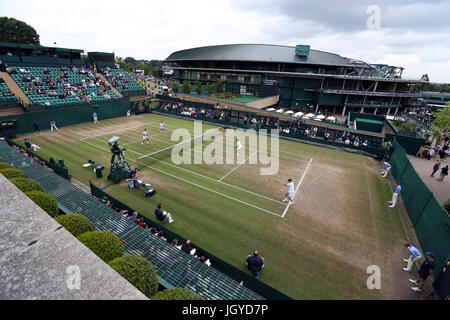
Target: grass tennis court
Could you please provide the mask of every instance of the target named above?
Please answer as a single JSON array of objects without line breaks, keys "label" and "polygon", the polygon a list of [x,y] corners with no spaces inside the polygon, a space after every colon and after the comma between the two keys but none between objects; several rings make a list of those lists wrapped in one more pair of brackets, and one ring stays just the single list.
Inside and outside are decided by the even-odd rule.
[{"label": "grass tennis court", "polygon": [[[402,242],[405,236],[401,222],[395,211],[389,211],[386,205],[392,194],[386,180],[380,179],[378,163],[370,158],[355,154],[284,140],[279,141],[279,173],[275,176],[263,176],[259,174],[261,165],[248,163],[256,154],[245,145],[245,161],[233,164],[212,164],[177,165],[172,163],[169,152],[177,142],[171,141],[172,130],[184,128],[194,136],[194,122],[155,114],[145,114],[130,118],[118,118],[102,121],[96,125],[92,123],[62,128],[56,133],[44,132],[39,136],[30,134],[18,137],[15,141],[23,145],[23,137],[43,148],[36,152],[43,157],[63,158],[73,177],[87,185],[91,180],[106,192],[153,220],[155,207],[159,202],[176,220],[167,227],[232,265],[245,270],[245,257],[257,248],[265,259],[266,264],[260,280],[296,299],[390,299],[402,297],[396,283],[398,276],[397,265],[392,260],[392,255],[402,256]],[[111,155],[107,140],[113,136],[120,136],[120,146],[126,148],[125,155],[131,166],[135,166],[138,158],[140,164],[139,179],[152,184],[158,194],[146,199],[141,191],[129,189],[126,182],[115,184],[106,179]],[[382,271],[382,290],[368,290],[366,286],[367,275],[366,270],[369,265],[379,265]],[[295,205],[289,206],[282,202],[287,188],[279,184],[292,177],[296,186]],[[105,166],[104,177],[98,180],[91,169],[82,167],[90,158]],[[150,144],[141,144],[143,128],[148,130]],[[219,131],[218,127],[203,123],[203,135],[209,129]],[[165,123],[166,133],[160,133],[159,124],[162,119]]]},{"label": "grass tennis court", "polygon": [[252,96],[241,96],[239,97],[233,96],[230,100],[237,102],[244,102],[242,103],[252,102],[258,100],[262,99],[261,98]]}]

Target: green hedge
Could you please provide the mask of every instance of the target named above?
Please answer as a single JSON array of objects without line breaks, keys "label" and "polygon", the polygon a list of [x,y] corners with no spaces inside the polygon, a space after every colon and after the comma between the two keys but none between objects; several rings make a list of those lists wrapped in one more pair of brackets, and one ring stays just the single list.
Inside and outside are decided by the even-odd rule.
[{"label": "green hedge", "polygon": [[93,223],[89,219],[84,216],[80,214],[68,214],[64,215],[60,215],[54,219],[73,235],[77,237],[86,232],[95,231],[95,227]]},{"label": "green hedge", "polygon": [[166,289],[155,294],[151,299],[154,300],[205,300],[203,297],[195,293],[188,289],[184,288],[169,288],[171,289]]},{"label": "green hedge", "polygon": [[444,204],[443,206],[446,211],[450,214],[450,199],[448,199]]},{"label": "green hedge", "polygon": [[136,255],[128,255],[112,260],[109,264],[113,269],[149,298],[153,296],[157,291],[159,286],[156,271],[152,263],[146,259]]},{"label": "green hedge", "polygon": [[12,166],[8,163],[1,161],[0,162],[0,170],[3,169],[12,168]]},{"label": "green hedge", "polygon": [[31,191],[29,192],[25,192],[25,194],[52,217],[56,217],[58,214],[59,210],[57,201],[50,195],[43,192],[37,191]]},{"label": "green hedge", "polygon": [[42,185],[35,181],[29,178],[11,178],[10,181],[18,188],[24,193],[32,191],[36,191],[45,192],[45,190],[42,186]]},{"label": "green hedge", "polygon": [[23,171],[15,168],[7,168],[3,169],[0,169],[0,173],[6,177],[7,179],[16,178],[29,178],[27,174]]},{"label": "green hedge", "polygon": [[116,235],[111,232],[105,231],[92,231],[84,233],[77,237],[79,241],[80,241],[91,250],[104,261],[108,263],[116,258],[124,256],[124,247],[122,243]]}]

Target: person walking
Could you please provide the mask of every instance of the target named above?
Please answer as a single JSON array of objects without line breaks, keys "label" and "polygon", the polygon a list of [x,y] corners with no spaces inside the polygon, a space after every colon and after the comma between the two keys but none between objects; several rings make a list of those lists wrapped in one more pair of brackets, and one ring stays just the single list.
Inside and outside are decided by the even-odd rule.
[{"label": "person walking", "polygon": [[434,177],[434,174],[439,170],[440,166],[441,165],[440,160],[436,160],[438,161],[434,164],[433,169],[431,176],[432,177]]},{"label": "person walking", "polygon": [[260,274],[261,272],[264,267],[264,259],[263,257],[259,257],[259,254],[257,250],[255,250],[252,255],[248,255],[246,259],[246,263],[248,270],[252,272],[253,276],[258,279],[260,278]]},{"label": "person walking", "polygon": [[449,165],[445,165],[447,166],[441,169],[440,177],[436,180],[440,181],[443,181],[444,177],[448,175],[449,167]]},{"label": "person walking", "polygon": [[431,252],[427,252],[425,261],[421,264],[419,271],[419,276],[416,280],[410,279],[408,280],[412,283],[416,285],[416,287],[411,287],[412,290],[417,292],[421,292],[424,285],[425,281],[432,273],[435,267],[434,256],[435,255]]},{"label": "person walking", "polygon": [[410,272],[411,272],[412,268],[414,262],[422,258],[420,251],[417,248],[413,246],[408,243],[406,243],[405,246],[410,253],[411,254],[409,258],[407,259],[403,259],[403,261],[407,262],[407,267],[402,269],[405,271]]},{"label": "person walking", "polygon": [[392,200],[387,202],[391,204],[389,207],[391,208],[395,207],[402,188],[400,182],[398,182],[395,189],[393,194],[392,199]]}]

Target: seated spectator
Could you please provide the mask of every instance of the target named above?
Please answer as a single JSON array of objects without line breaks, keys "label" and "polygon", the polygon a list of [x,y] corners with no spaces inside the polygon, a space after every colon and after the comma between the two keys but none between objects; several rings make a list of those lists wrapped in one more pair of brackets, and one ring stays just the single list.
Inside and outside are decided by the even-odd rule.
[{"label": "seated spectator", "polygon": [[158,233],[155,227],[152,227],[150,230],[150,231],[153,235],[157,236],[157,232]]},{"label": "seated spectator", "polygon": [[211,265],[211,264],[210,260],[205,258],[205,256],[202,256],[198,258],[201,262],[209,266]]},{"label": "seated spectator", "polygon": [[130,217],[127,218],[133,222],[137,223],[138,221],[138,212],[134,211]]},{"label": "seated spectator", "polygon": [[146,223],[145,223],[144,219],[140,218],[142,219],[139,219],[137,223],[138,223],[139,226],[144,227],[145,227]]},{"label": "seated spectator", "polygon": [[174,246],[178,248],[179,249],[181,249],[181,245],[178,244],[178,239],[173,239],[172,244]]},{"label": "seated spectator", "polygon": [[253,256],[249,255],[246,260],[246,264],[249,271],[250,270],[253,274],[254,277],[258,279],[260,278],[260,273],[264,267],[264,259],[263,257],[259,257],[259,253],[255,250],[253,254]]},{"label": "seated spectator", "polygon": [[157,219],[161,221],[165,221],[167,219],[169,223],[171,223],[175,220],[171,217],[170,213],[166,213],[166,211],[162,211],[162,205],[160,204],[159,203],[157,207],[155,210],[155,214]]},{"label": "seated spectator", "polygon": [[157,236],[162,239],[162,240],[167,241],[167,238],[164,237],[163,232],[161,229],[159,232],[158,230]]},{"label": "seated spectator", "polygon": [[181,250],[193,256],[195,255],[196,249],[191,247],[191,241],[189,240],[187,240],[186,243],[181,246]]}]

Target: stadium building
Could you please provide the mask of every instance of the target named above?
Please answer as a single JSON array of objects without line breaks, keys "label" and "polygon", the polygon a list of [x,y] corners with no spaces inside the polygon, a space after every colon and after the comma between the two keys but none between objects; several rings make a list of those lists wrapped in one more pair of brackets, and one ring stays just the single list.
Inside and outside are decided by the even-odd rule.
[{"label": "stadium building", "polygon": [[185,80],[199,82],[206,85],[222,80],[231,82],[232,94],[263,98],[271,96],[278,96],[278,107],[290,109],[294,111],[331,112],[335,114],[344,115],[351,111],[385,115],[394,115],[414,105],[421,95],[419,85],[422,81],[402,78],[403,67],[380,64],[372,64],[338,55],[333,53],[310,49],[309,45],[286,46],[259,44],[232,44],[201,47],[177,51],[168,56],[165,61],[173,71],[172,77],[181,83]]}]

